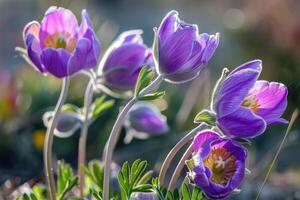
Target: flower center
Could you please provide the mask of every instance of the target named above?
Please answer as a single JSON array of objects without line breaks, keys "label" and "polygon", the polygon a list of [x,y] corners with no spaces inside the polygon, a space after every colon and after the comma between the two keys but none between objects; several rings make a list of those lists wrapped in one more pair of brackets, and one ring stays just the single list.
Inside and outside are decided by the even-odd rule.
[{"label": "flower center", "polygon": [[249,108],[255,113],[257,113],[258,110],[260,105],[259,104],[257,99],[253,96],[248,95],[244,100],[241,105],[245,107]]},{"label": "flower center", "polygon": [[44,43],[46,48],[53,48],[57,49],[61,48],[65,49],[69,52],[71,52],[75,49],[77,41],[76,38],[72,37],[69,33],[61,32],[57,32],[53,34],[46,37],[44,41]]},{"label": "flower center", "polygon": [[56,48],[65,48],[66,47],[66,43],[65,39],[63,35],[60,36],[59,35],[56,41]]},{"label": "flower center", "polygon": [[204,165],[210,169],[212,173],[211,177],[211,181],[217,183],[217,184],[226,185],[229,180],[231,179],[235,172],[236,171],[235,164],[236,159],[234,155],[230,154],[227,150],[221,147],[213,149],[204,161]]}]

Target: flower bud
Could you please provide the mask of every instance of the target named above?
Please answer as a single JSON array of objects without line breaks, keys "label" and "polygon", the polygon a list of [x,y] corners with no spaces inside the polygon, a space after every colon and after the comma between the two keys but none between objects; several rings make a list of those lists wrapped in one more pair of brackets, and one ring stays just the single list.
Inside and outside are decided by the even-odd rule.
[{"label": "flower bud", "polygon": [[167,81],[175,83],[180,83],[189,81],[197,77],[201,71],[207,64],[210,59],[213,55],[219,43],[219,34],[209,35],[206,33],[198,34],[198,26],[194,24],[189,24],[179,19],[177,11],[170,11],[163,20],[158,30],[155,30],[156,34],[155,33],[154,51],[157,70]]},{"label": "flower bud", "polygon": [[110,88],[120,90],[122,91],[127,90],[132,90],[134,87],[138,77],[140,71],[144,66],[150,69],[154,66],[153,61],[152,54],[148,47],[144,44],[141,36],[142,32],[141,30],[131,30],[123,33],[118,37],[106,52],[100,64],[99,71],[100,76],[102,76],[104,80],[104,84]]}]

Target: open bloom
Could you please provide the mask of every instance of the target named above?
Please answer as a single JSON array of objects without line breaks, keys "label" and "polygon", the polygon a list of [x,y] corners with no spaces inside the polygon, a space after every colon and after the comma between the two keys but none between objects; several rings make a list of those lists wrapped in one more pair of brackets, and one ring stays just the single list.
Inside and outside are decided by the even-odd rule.
[{"label": "open bloom", "polygon": [[169,128],[166,117],[160,113],[160,111],[153,105],[152,104],[143,102],[144,103],[138,103],[131,109],[127,115],[125,125],[127,127],[128,131],[126,139],[128,143],[130,138],[130,140],[134,137],[142,139],[147,138],[150,136],[160,135],[165,134],[168,132]]},{"label": "open bloom", "polygon": [[141,30],[130,30],[132,31],[127,31],[121,34],[117,39],[106,52],[100,64],[99,72],[103,77],[105,85],[106,85],[113,89],[124,90],[129,90],[134,88],[136,81],[140,71],[144,66],[150,68],[154,67],[153,61],[152,54],[149,48],[144,44],[141,36],[142,32]]},{"label": "open bloom", "polygon": [[76,18],[71,11],[60,7],[50,7],[46,12],[41,24],[37,21],[33,21],[27,24],[24,29],[23,35],[28,56],[32,64],[41,72],[45,74],[50,73],[59,78],[65,77],[73,74],[82,69],[92,68],[96,66],[100,53],[100,44],[92,27],[91,22],[85,9],[82,12],[82,24],[79,26]]},{"label": "open bloom", "polygon": [[231,192],[239,187],[245,175],[245,161],[247,157],[247,153],[245,148],[238,143],[232,140],[222,138],[214,132],[210,130],[204,130],[198,134],[195,138],[193,142],[193,149],[194,151],[192,160],[188,161],[188,167],[190,168],[189,177],[198,187],[202,189],[209,198],[216,199],[222,199],[228,196]]},{"label": "open bloom", "polygon": [[261,81],[257,81],[262,69],[261,60],[254,60],[240,66],[230,73],[226,79],[223,82],[217,92],[214,104],[214,108],[217,115],[217,124],[224,133],[229,136],[251,138],[263,133],[265,130],[267,125],[275,123],[286,123],[287,121],[281,118],[286,108],[288,91],[285,85],[275,82]]},{"label": "open bloom", "polygon": [[213,55],[219,43],[219,34],[209,35],[206,33],[198,34],[198,26],[193,24],[189,24],[179,19],[177,11],[170,11],[163,20],[158,30],[157,37],[158,46],[154,48],[157,64],[156,64],[158,73],[164,76],[165,79],[170,82],[179,83],[188,81],[198,76],[200,72],[207,64],[210,59]]}]

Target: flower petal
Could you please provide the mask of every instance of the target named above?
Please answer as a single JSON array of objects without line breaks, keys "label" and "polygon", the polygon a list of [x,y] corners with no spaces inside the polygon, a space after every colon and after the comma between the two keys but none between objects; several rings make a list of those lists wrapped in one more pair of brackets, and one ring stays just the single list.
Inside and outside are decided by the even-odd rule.
[{"label": "flower petal", "polygon": [[262,67],[262,61],[257,59],[255,60],[253,60],[243,64],[235,69],[235,70],[232,71],[231,74],[234,74],[240,71],[247,69],[251,69],[260,73],[261,73]]},{"label": "flower petal", "polygon": [[200,73],[205,66],[203,65],[204,66],[200,66],[197,68],[190,70],[178,73],[176,73],[164,75],[164,80],[171,83],[176,84],[180,84],[188,82],[198,77]]},{"label": "flower petal", "polygon": [[56,33],[63,33],[71,36],[72,37],[77,37],[78,27],[78,23],[76,18],[72,12],[70,10],[59,7],[51,6],[46,12],[45,16],[42,21],[41,23],[41,27],[39,35],[40,40],[42,48],[46,47],[45,46],[45,41],[48,36],[51,36]]},{"label": "flower petal", "polygon": [[194,42],[197,32],[197,27],[193,25],[188,25],[184,24],[182,28],[180,28],[167,39],[164,43],[160,42],[159,59],[159,69],[160,73],[168,75],[168,74],[172,74],[177,72],[180,68],[187,60],[191,55]]},{"label": "flower petal", "polygon": [[35,21],[33,21],[29,23],[24,27],[23,32],[23,40],[26,41],[26,38],[28,34],[29,34],[33,35],[36,40],[39,41],[39,38],[40,26],[39,22]]},{"label": "flower petal", "polygon": [[130,43],[143,44],[143,40],[141,36],[142,33],[143,35],[143,31],[139,29],[135,29],[137,30],[132,30],[126,31],[121,34],[120,35],[117,40],[119,40],[121,44],[122,43],[128,43],[126,42]]},{"label": "flower petal", "polygon": [[216,133],[210,130],[206,130],[199,132],[195,137],[193,142],[193,146],[194,152],[198,152],[204,144],[204,143],[209,142],[213,140],[218,139],[219,137]]},{"label": "flower petal", "polygon": [[34,36],[30,34],[27,34],[25,44],[26,42],[26,47],[28,56],[34,67],[39,71],[43,73],[46,73],[47,71],[43,66],[41,63],[41,52],[40,46],[38,42]]},{"label": "flower petal", "polygon": [[134,44],[125,44],[120,47],[112,51],[111,53],[106,60],[103,70],[104,74],[107,71],[116,67],[127,67],[126,74],[130,74],[136,71],[137,68],[141,68],[145,59],[145,54],[146,54],[148,50],[146,46],[142,45]]},{"label": "flower petal", "polygon": [[284,112],[287,106],[287,99],[288,91],[285,85],[281,84],[282,83],[263,81],[257,81],[256,83],[249,93],[250,95],[255,97],[255,98],[258,102],[259,107],[257,112],[256,114],[260,116],[269,124],[276,122],[280,122],[280,118]]},{"label": "flower petal", "polygon": [[97,63],[97,59],[95,59],[92,46],[90,41],[88,39],[82,38],[78,41],[74,54],[70,57],[70,59],[68,65],[69,73],[72,74],[77,72],[84,68],[86,69],[95,67]]},{"label": "flower petal", "polygon": [[166,118],[165,116],[161,114],[157,108],[151,104],[147,103],[140,103],[136,105],[129,111],[129,112],[127,116],[128,120],[128,125],[134,129],[139,132],[146,133],[152,135],[157,135],[166,133],[169,129]]},{"label": "flower petal", "polygon": [[209,40],[206,44],[206,45],[203,52],[201,56],[201,60],[198,60],[198,64],[197,65],[203,64],[203,63],[207,64],[208,62],[214,54],[217,47],[218,47],[219,43],[219,33],[214,34],[216,35],[210,35]]},{"label": "flower petal", "polygon": [[92,28],[92,24],[89,16],[86,10],[84,8],[81,13],[82,21],[78,31],[78,36],[79,38],[84,36],[88,29],[91,28]]},{"label": "flower petal", "polygon": [[180,21],[178,17],[178,12],[174,10],[172,10],[165,16],[160,25],[158,30],[161,41],[166,41],[169,36],[173,33],[174,33],[178,25],[179,20]]},{"label": "flower petal", "polygon": [[218,126],[226,135],[235,137],[248,138],[252,138],[261,134],[265,131],[266,127],[266,122],[260,117],[256,115],[248,108],[243,107],[239,107],[239,108],[230,114],[227,115],[223,117],[221,117],[217,119],[217,124]]},{"label": "flower petal", "polygon": [[245,176],[245,162],[241,162],[240,160],[237,160],[235,164],[235,167],[236,171],[234,175],[230,181],[230,182],[229,186],[230,184],[231,189],[235,189],[239,187],[241,184],[241,183]]},{"label": "flower petal", "polygon": [[57,77],[60,78],[70,75],[70,72],[68,68],[68,63],[70,55],[65,49],[55,49],[49,48],[43,50],[41,57],[42,62],[45,69],[52,74]]},{"label": "flower petal", "polygon": [[261,71],[253,70],[251,65],[249,68],[244,67],[246,68],[236,71],[227,77],[229,78],[224,80],[218,91],[216,95],[215,106],[215,110],[219,118],[220,118],[229,114],[233,112],[237,109],[238,109],[248,93],[255,83]]}]

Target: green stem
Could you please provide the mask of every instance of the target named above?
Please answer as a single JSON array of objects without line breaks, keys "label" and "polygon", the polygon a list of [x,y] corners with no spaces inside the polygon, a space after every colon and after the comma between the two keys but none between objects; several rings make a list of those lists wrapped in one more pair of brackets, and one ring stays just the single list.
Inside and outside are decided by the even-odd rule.
[{"label": "green stem", "polygon": [[[105,146],[105,150],[104,152],[105,154],[104,159],[105,163],[104,170],[103,193],[103,200],[109,200],[109,190],[110,182],[109,184],[111,170],[110,170],[114,149],[119,137],[120,132],[125,120],[125,118],[128,112],[134,104],[139,101],[138,100],[136,96],[130,100],[119,114],[110,134],[110,136]],[[142,96],[152,91],[158,87],[162,80],[162,76],[158,76],[154,81],[140,92],[141,97]]]},{"label": "green stem", "polygon": [[200,125],[195,128],[183,137],[171,150],[164,161],[159,174],[159,179],[161,186],[162,184],[163,186],[166,173],[172,161],[177,154],[179,150],[183,148],[183,146],[193,139],[197,134],[197,133],[205,128],[205,124],[203,123],[200,124]]},{"label": "green stem", "polygon": [[84,103],[84,114],[85,112],[84,120],[79,140],[78,153],[78,167],[77,167],[79,179],[79,185],[80,197],[83,197],[84,183],[85,183],[84,174],[81,169],[81,167],[85,164],[86,156],[86,148],[87,138],[89,123],[90,106],[91,106],[93,95],[93,84],[92,79],[88,84],[88,85],[85,92]]},{"label": "green stem", "polygon": [[48,187],[49,199],[51,200],[55,200],[56,194],[55,187],[55,183],[53,170],[52,157],[52,150],[54,134],[54,131],[58,123],[58,117],[60,113],[62,107],[66,99],[67,93],[68,93],[69,83],[70,81],[68,77],[67,77],[63,79],[62,86],[59,98],[55,108],[53,117],[47,129],[45,140],[44,149],[44,164],[45,170],[46,182]]}]

